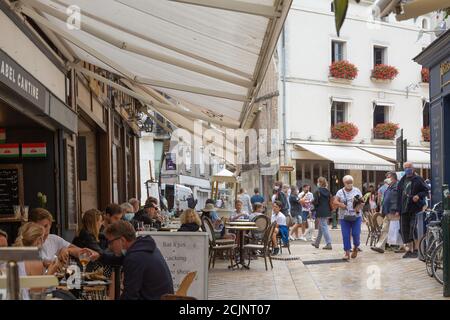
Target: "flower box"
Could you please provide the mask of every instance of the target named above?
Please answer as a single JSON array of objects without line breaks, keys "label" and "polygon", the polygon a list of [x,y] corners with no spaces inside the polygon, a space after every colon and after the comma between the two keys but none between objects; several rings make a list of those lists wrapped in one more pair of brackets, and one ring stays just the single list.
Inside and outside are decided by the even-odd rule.
[{"label": "flower box", "polygon": [[357,127],[352,123],[345,122],[341,122],[331,127],[331,135],[332,139],[337,139],[342,140],[349,141],[353,140],[356,135],[357,135],[359,131]]},{"label": "flower box", "polygon": [[329,77],[336,79],[341,79],[350,81],[356,78],[358,74],[358,70],[356,66],[349,62],[345,60],[341,60],[343,61],[336,61],[331,64],[329,68]]},{"label": "flower box", "polygon": [[330,82],[345,84],[351,84],[352,82],[352,80],[347,79],[337,78],[329,76],[328,78]]},{"label": "flower box", "polygon": [[398,130],[399,126],[400,125],[396,124],[390,122],[388,123],[383,123],[379,124],[373,129],[374,139],[391,140],[395,139],[396,131]]},{"label": "flower box", "polygon": [[377,64],[372,71],[371,76],[372,79],[383,80],[392,80],[398,75],[398,71],[395,67],[383,64]]},{"label": "flower box", "polygon": [[379,79],[371,77],[371,80],[374,82],[378,83],[382,83],[386,84],[391,82],[393,80],[385,79]]}]

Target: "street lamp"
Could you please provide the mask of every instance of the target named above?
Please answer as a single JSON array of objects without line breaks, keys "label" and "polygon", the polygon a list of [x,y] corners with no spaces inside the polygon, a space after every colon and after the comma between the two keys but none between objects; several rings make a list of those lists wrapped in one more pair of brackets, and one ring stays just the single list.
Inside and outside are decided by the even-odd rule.
[{"label": "street lamp", "polygon": [[141,130],[142,130],[148,133],[153,132],[154,123],[153,122],[150,118],[151,117],[147,117],[145,121],[143,122],[141,126]]}]

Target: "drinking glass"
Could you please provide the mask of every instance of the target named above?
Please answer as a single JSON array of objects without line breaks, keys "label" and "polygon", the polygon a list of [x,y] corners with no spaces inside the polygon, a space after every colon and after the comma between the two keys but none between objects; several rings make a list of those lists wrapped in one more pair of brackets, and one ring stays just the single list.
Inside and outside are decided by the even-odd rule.
[{"label": "drinking glass", "polygon": [[137,231],[142,231],[146,230],[144,228],[144,222],[141,221],[137,223]]},{"label": "drinking glass", "polygon": [[83,269],[82,273],[82,277],[85,278],[86,276],[86,267],[87,265],[90,261],[90,257],[88,253],[81,253],[79,256],[79,260],[81,264]]},{"label": "drinking glass", "polygon": [[151,225],[147,224],[145,224],[143,228],[145,232],[146,231],[151,231]]},{"label": "drinking glass", "polygon": [[14,205],[13,207],[15,219],[16,217],[17,219],[21,217],[21,206],[19,205]]}]

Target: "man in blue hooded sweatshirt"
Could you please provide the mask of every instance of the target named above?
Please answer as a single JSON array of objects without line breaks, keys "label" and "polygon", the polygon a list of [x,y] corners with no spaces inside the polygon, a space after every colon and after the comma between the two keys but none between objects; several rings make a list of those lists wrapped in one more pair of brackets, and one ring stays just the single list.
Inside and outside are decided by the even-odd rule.
[{"label": "man in blue hooded sweatshirt", "polygon": [[115,255],[123,255],[124,288],[120,300],[159,300],[163,294],[174,294],[172,278],[169,268],[165,260],[152,237],[147,236],[136,238],[136,232],[132,225],[126,221],[118,221],[108,226],[104,232],[108,241],[108,245]]}]

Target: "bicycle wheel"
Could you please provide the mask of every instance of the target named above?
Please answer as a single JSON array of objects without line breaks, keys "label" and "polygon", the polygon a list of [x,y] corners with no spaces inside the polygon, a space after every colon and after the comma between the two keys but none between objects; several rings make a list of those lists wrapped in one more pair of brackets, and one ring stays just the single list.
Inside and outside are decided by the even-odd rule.
[{"label": "bicycle wheel", "polygon": [[426,246],[427,242],[426,235],[425,233],[420,240],[419,243],[418,251],[419,253],[419,260],[423,261],[424,263],[426,260],[426,254],[425,256],[426,250]]},{"label": "bicycle wheel", "polygon": [[435,247],[436,249],[437,242],[438,241],[434,240],[433,241],[429,247],[427,248],[425,257],[426,259],[426,268],[427,272],[430,277],[433,277],[433,269],[432,262],[431,257],[432,259],[432,252],[433,254]]},{"label": "bicycle wheel", "polygon": [[434,278],[436,279],[438,283],[443,284],[443,244],[441,241],[436,247],[434,251],[433,252],[431,260],[432,269]]}]

